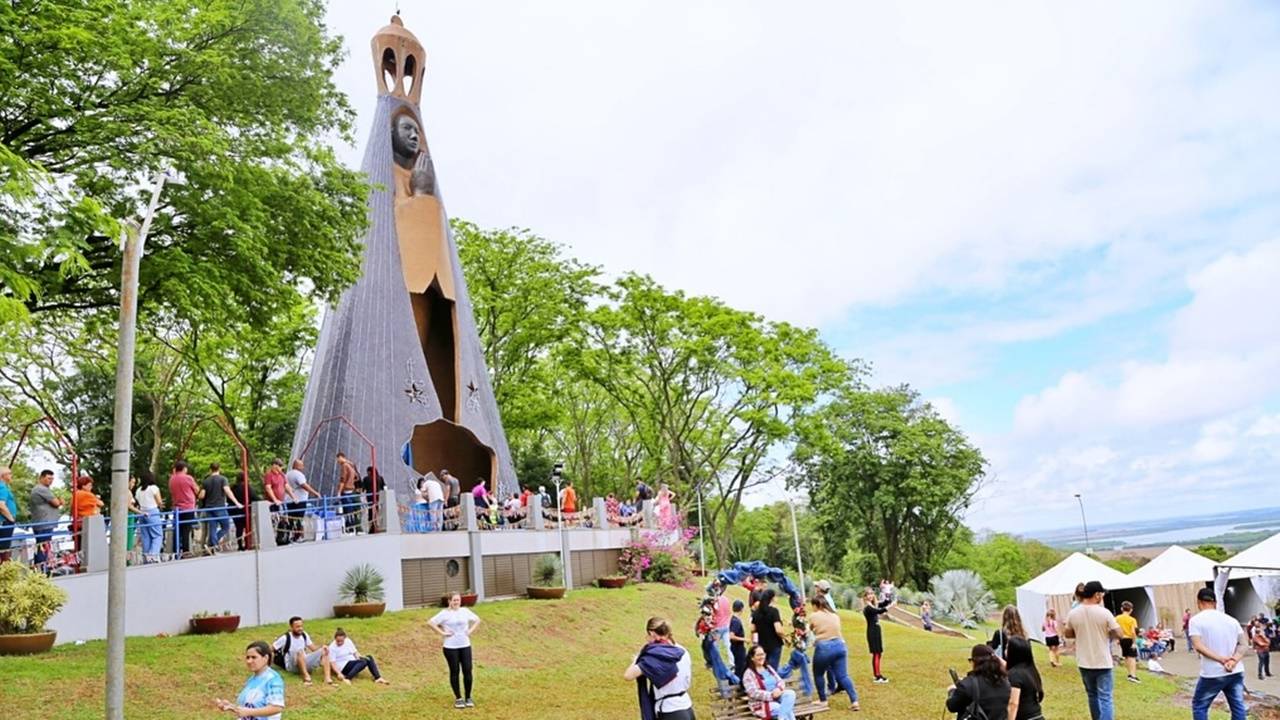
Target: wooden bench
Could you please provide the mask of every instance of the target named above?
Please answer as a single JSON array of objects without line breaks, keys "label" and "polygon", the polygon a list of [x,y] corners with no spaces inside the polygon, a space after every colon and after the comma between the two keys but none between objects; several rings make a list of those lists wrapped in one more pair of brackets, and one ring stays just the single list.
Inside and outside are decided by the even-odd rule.
[{"label": "wooden bench", "polygon": [[[732,695],[728,698],[723,698],[718,689],[711,689],[711,712],[713,720],[758,720],[757,716],[753,713],[748,703],[748,699],[740,686],[734,685],[732,689]],[[817,714],[830,710],[827,704],[820,704],[814,696],[804,696],[797,693],[795,709],[795,715],[798,720],[810,719]]]}]

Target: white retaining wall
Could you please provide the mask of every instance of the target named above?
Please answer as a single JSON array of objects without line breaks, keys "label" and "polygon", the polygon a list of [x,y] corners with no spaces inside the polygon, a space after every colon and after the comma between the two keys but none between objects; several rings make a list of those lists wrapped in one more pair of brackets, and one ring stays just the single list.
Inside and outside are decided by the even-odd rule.
[{"label": "white retaining wall", "polygon": [[[129,568],[126,573],[126,634],[131,636],[186,633],[191,615],[202,610],[217,613],[228,610],[241,616],[241,627],[284,622],[294,614],[306,618],[331,617],[333,605],[339,602],[337,588],[349,568],[362,563],[373,564],[383,575],[388,611],[403,609],[400,534],[355,535],[334,540],[291,545],[283,548],[241,552]],[[58,643],[106,638],[107,572],[97,572],[53,579],[68,592],[69,602],[47,625],[58,632]]]}]

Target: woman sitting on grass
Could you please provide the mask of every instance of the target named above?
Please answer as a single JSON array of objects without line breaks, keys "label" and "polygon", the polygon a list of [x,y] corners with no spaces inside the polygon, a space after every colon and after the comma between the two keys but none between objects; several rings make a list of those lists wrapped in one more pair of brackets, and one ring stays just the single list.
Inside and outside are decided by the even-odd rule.
[{"label": "woman sitting on grass", "polygon": [[754,645],[748,652],[748,667],[743,676],[743,688],[749,700],[751,708],[756,716],[762,718],[775,718],[779,720],[796,720],[794,712],[796,697],[795,691],[787,689],[781,676],[767,663],[765,650],[760,645]]},{"label": "woman sitting on grass", "polygon": [[987,720],[1009,720],[1008,713],[1010,703],[1011,687],[1000,660],[988,645],[982,644],[972,648],[969,660],[971,668],[968,674],[948,690],[946,709],[957,714],[958,719],[972,717],[968,710],[975,704],[985,712]]},{"label": "woman sitting on grass", "polygon": [[249,644],[245,651],[244,661],[251,675],[240,692],[235,703],[231,703],[221,698],[215,699],[214,704],[220,710],[233,714],[238,718],[265,718],[269,720],[280,720],[284,707],[284,682],[280,675],[271,667],[271,650],[267,643],[262,641],[256,641]]}]

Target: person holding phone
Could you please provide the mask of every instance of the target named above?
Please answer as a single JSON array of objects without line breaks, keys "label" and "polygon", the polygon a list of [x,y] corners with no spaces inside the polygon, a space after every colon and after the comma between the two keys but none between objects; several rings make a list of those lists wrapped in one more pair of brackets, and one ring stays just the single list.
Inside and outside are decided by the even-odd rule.
[{"label": "person holding phone", "polygon": [[874,678],[873,682],[880,684],[890,682],[881,672],[882,657],[884,650],[882,632],[879,623],[879,616],[888,612],[888,608],[892,603],[892,599],[888,598],[878,601],[875,591],[868,586],[863,592],[863,613],[867,623],[866,635],[869,652],[871,653]]},{"label": "person holding phone", "polygon": [[244,662],[251,675],[238,695],[235,704],[220,698],[214,700],[214,704],[219,710],[233,714],[237,718],[265,718],[269,720],[281,720],[285,704],[284,696],[285,692],[283,679],[271,666],[272,649],[263,641],[254,641],[245,648]]},{"label": "person holding phone", "polygon": [[957,718],[972,717],[971,708],[975,705],[985,713],[987,720],[1009,720],[1008,712],[1010,703],[1011,688],[1000,660],[987,644],[973,645],[969,658],[970,670],[964,678],[959,678],[956,672],[952,670],[953,685],[949,687],[946,702],[946,710],[957,714]]}]

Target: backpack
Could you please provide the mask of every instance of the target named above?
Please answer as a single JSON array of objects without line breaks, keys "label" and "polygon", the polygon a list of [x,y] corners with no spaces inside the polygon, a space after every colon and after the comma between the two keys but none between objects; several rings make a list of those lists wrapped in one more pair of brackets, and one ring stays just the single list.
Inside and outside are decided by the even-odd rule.
[{"label": "backpack", "polygon": [[292,637],[291,633],[287,632],[282,636],[285,640],[283,648],[275,648],[273,645],[273,652],[272,663],[282,669],[286,669],[285,659],[289,653],[291,646]]},{"label": "backpack", "polygon": [[973,675],[973,680],[971,687],[975,693],[970,705],[957,714],[957,720],[989,720],[989,717],[985,711],[980,705],[980,690],[981,680]]}]

